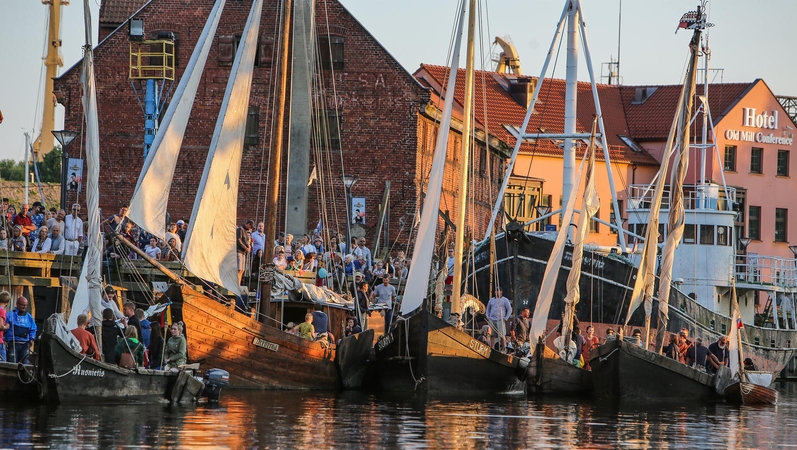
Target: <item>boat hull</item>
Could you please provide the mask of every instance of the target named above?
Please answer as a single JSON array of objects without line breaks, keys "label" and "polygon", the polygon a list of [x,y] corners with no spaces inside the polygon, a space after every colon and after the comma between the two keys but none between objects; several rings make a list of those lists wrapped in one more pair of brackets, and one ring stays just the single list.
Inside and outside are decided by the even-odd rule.
[{"label": "boat hull", "polygon": [[323,390],[338,389],[341,385],[340,376],[336,367],[334,346],[306,340],[261,323],[187,286],[181,286],[177,294],[172,290],[168,291],[182,297],[177,299],[172,294],[171,299],[182,303],[182,319],[185,324],[188,356],[189,360],[200,362],[205,366],[222,368],[230,373],[230,388],[250,389]]},{"label": "boat hull", "polygon": [[525,392],[525,367],[519,358],[498,352],[426,311],[420,311],[400,322],[376,343],[376,357],[378,386],[382,391],[395,392],[419,392],[443,395],[517,394]]},{"label": "boat hull", "polygon": [[728,386],[725,393],[726,398],[730,401],[747,405],[773,405],[777,403],[778,397],[778,391],[770,388],[747,382],[737,382]]},{"label": "boat hull", "polygon": [[654,352],[647,351],[638,346],[617,340],[613,340],[592,350],[590,354],[590,362],[594,386],[594,397],[601,399],[615,401],[661,402],[684,401],[700,402],[719,400],[715,387],[715,377]]},{"label": "boat hull", "polygon": [[568,363],[557,356],[550,349],[546,348],[542,351],[537,351],[528,367],[527,390],[530,395],[555,395],[559,396],[576,395],[590,395],[593,388],[593,382],[591,372]]},{"label": "boat hull", "polygon": [[39,394],[38,384],[35,378],[35,367],[30,365],[20,365],[16,363],[4,362],[0,362],[0,400],[14,400],[37,399]]},{"label": "boat hull", "polygon": [[148,402],[166,402],[180,373],[148,370],[142,369],[138,371],[125,369],[88,358],[70,348],[61,340],[52,333],[46,332],[41,336],[39,367],[39,375],[43,385],[43,400],[65,403],[80,402],[114,402],[125,401]]},{"label": "boat hull", "polygon": [[343,338],[337,346],[336,353],[336,363],[340,372],[341,382],[344,389],[358,389],[362,388],[366,377],[367,367],[367,362],[373,350],[374,334],[374,330],[370,329],[357,334]]}]

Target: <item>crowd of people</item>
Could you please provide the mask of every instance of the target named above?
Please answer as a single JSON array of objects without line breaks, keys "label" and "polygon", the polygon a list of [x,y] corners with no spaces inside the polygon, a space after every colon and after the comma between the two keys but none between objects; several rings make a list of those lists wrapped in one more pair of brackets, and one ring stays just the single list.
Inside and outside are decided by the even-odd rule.
[{"label": "crowd of people", "polygon": [[8,198],[3,198],[2,202],[5,213],[0,215],[0,250],[23,252],[49,253],[54,254],[77,255],[84,237],[84,223],[79,216],[80,210],[80,204],[72,204],[69,215],[63,208],[58,210],[54,208],[47,209],[39,202],[34,202],[32,206],[25,203],[21,204],[18,212],[14,205],[10,204]]}]

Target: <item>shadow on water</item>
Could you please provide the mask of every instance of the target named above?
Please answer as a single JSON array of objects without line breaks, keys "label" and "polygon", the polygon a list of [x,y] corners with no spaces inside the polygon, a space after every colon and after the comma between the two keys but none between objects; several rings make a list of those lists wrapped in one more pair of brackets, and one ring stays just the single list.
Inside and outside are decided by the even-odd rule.
[{"label": "shadow on water", "polygon": [[444,399],[415,396],[392,396],[360,392],[333,393],[225,391],[219,405],[204,404],[185,406],[128,404],[118,405],[0,406],[0,447],[47,446],[58,448],[176,447],[197,448],[510,448],[549,447],[631,448],[763,448],[794,443],[797,435],[797,384],[777,384],[781,401],[776,407],[747,407],[724,404],[694,405],[609,405],[589,399],[528,398],[515,396]]}]

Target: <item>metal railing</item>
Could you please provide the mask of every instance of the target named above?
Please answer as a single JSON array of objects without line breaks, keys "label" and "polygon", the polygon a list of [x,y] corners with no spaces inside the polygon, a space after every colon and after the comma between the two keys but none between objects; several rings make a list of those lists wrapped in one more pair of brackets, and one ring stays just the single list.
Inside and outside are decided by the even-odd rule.
[{"label": "metal railing", "polygon": [[737,255],[736,259],[735,272],[736,280],[741,282],[786,288],[793,288],[797,287],[797,259],[779,257],[755,255]]},{"label": "metal railing", "polygon": [[[714,184],[705,184],[701,185],[684,185],[684,207],[688,210],[731,210],[731,206],[736,202],[736,189],[732,187],[724,187]],[[628,209],[639,209],[637,208],[650,209],[654,192],[654,187],[650,185],[631,185],[629,188],[629,202]],[[669,209],[669,196],[670,192],[669,187],[665,187],[661,205],[662,209]]]}]

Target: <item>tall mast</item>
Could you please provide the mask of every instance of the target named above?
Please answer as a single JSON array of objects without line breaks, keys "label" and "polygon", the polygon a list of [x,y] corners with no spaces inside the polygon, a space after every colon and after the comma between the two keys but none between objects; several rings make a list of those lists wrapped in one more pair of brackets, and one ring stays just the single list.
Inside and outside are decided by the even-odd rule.
[{"label": "tall mast", "polygon": [[708,32],[706,32],[704,37],[705,39],[705,46],[702,50],[704,57],[704,77],[703,81],[704,85],[702,106],[703,112],[701,151],[701,168],[699,181],[702,186],[706,181],[706,153],[708,138],[708,129],[709,123],[708,118],[709,110],[708,106],[709,68],[710,57],[709,40]]},{"label": "tall mast", "polygon": [[[280,178],[282,155],[282,148],[287,79],[289,42],[291,25],[292,0],[283,0],[283,26],[281,38],[279,69],[277,76],[277,98],[274,123],[275,134],[273,139],[274,145],[270,159],[269,193],[266,206],[266,213],[267,221],[265,229],[266,234],[265,238],[264,259],[267,265],[272,264],[273,258],[274,242],[276,238],[277,206],[280,184]],[[262,290],[262,301],[268,306],[271,296],[271,279],[267,278]]]},{"label": "tall mast", "polygon": [[[574,135],[576,130],[577,95],[578,75],[578,8],[571,2],[568,12],[567,45],[566,79],[564,131],[565,135]],[[568,137],[564,139],[563,154],[563,176],[562,199],[569,198],[574,187],[575,148],[573,138]],[[562,223],[563,231],[570,233],[569,223]]]},{"label": "tall mast", "polygon": [[[463,113],[463,120],[461,154],[461,175],[460,180],[456,229],[454,268],[451,301],[451,312],[460,312],[460,294],[462,278],[462,266],[464,247],[465,216],[467,201],[470,147],[472,124],[472,105],[474,70],[474,50],[475,12],[476,0],[469,0],[468,36],[466,56],[466,71]],[[441,133],[449,131],[441,129]],[[451,70],[457,70],[453,66]],[[453,92],[448,94],[453,95]]]}]

